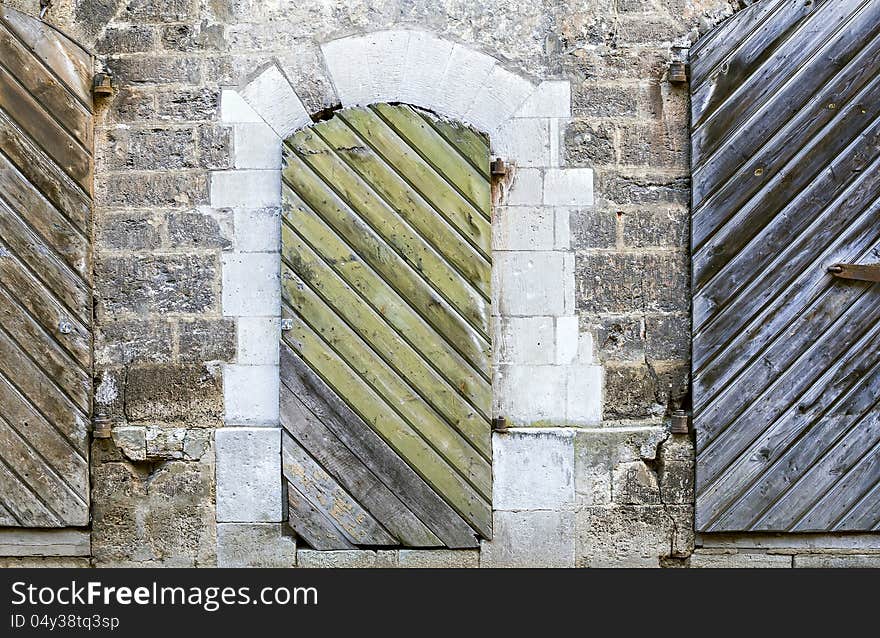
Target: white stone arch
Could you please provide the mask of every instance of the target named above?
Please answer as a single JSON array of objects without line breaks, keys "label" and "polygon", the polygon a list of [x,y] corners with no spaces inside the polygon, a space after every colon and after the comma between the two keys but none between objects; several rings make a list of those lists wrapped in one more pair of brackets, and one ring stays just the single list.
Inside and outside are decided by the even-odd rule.
[{"label": "white stone arch", "polygon": [[[342,108],[386,102],[406,103],[473,126],[489,135],[493,154],[514,167],[507,188],[493,203],[493,299],[495,363],[495,413],[507,417],[512,426],[527,426],[495,441],[495,510],[552,507],[572,486],[555,484],[542,491],[534,486],[537,476],[524,483],[520,471],[524,437],[530,458],[552,457],[560,481],[570,480],[574,454],[570,427],[596,425],[602,418],[602,368],[594,362],[591,335],[580,334],[574,304],[574,257],[569,236],[568,211],[593,205],[593,174],[590,168],[561,166],[560,131],[571,114],[569,81],[534,81],[508,70],[498,58],[421,30],[393,29],[331,40],[321,46],[328,75]],[[225,426],[217,431],[217,516],[220,523],[268,523],[281,521],[278,345],[280,325],[279,235],[281,147],[283,139],[314,122],[279,64],[272,61],[238,89],[222,91],[220,120],[234,130],[234,169],[211,173],[211,207],[234,210],[234,249],[223,256],[222,294],[223,314],[237,321],[237,360],[224,366]],[[552,493],[554,503],[537,502]]]}]

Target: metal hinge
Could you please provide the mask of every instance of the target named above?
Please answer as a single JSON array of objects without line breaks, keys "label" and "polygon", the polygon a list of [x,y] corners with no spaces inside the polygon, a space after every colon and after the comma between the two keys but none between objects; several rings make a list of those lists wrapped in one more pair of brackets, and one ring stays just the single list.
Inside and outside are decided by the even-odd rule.
[{"label": "metal hinge", "polygon": [[502,416],[492,418],[492,431],[499,433],[507,433],[508,431],[507,422],[506,418]]}]

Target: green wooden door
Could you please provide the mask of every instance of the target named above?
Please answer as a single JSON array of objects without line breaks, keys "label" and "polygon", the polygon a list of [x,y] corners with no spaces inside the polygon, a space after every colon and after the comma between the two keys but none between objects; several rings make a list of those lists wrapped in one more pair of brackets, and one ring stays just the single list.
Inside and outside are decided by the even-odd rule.
[{"label": "green wooden door", "polygon": [[491,242],[489,152],[487,139],[466,127],[443,121],[408,106],[379,105],[338,112],[333,118],[295,134],[285,142],[283,178],[281,394],[284,474],[287,482],[290,524],[299,536],[316,549],[337,549],[361,546],[470,547],[491,536],[491,364],[490,297]]}]

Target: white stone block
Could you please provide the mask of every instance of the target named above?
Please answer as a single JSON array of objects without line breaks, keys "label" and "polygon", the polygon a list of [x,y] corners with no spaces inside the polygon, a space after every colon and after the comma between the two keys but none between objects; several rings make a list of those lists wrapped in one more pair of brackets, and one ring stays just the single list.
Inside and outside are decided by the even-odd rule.
[{"label": "white stone block", "polygon": [[217,527],[217,560],[219,568],[287,568],[296,566],[297,543],[294,536],[287,533],[286,523],[219,523]]},{"label": "white stone block", "polygon": [[487,131],[495,129],[501,120],[487,128],[482,128],[483,123],[470,120],[466,116],[485,85],[496,63],[494,58],[456,43],[446,68],[446,72],[437,89],[435,110],[439,113],[465,122]]},{"label": "white stone block", "polygon": [[588,168],[558,168],[545,171],[544,179],[544,204],[558,206],[589,206],[594,204],[593,177],[593,170]]},{"label": "white stone block", "polygon": [[571,234],[570,225],[571,211],[567,208],[555,208],[555,242],[554,246],[556,250],[561,250],[566,251],[571,250]]},{"label": "white stone block", "polygon": [[493,340],[494,354],[494,361],[499,364],[524,364],[537,365],[554,363],[554,317],[501,317],[494,320],[496,326]]},{"label": "white stone block", "polygon": [[233,170],[229,171],[215,171],[211,173],[211,205],[217,208],[252,208],[279,207],[281,196],[281,176],[279,170]]},{"label": "white stone block", "polygon": [[532,168],[525,168],[515,170],[511,184],[504,198],[504,203],[508,205],[540,205],[543,201],[543,173],[541,170]]},{"label": "white stone block", "polygon": [[554,212],[553,208],[537,207],[501,206],[494,209],[492,242],[494,250],[511,251],[553,250],[555,241]]},{"label": "white stone block", "polygon": [[519,167],[549,167],[551,163],[550,120],[533,118],[531,119],[512,119],[506,121],[490,135],[493,150],[493,154],[511,161]]},{"label": "white stone block", "polygon": [[280,318],[252,317],[240,317],[237,323],[237,363],[247,365],[279,365]]},{"label": "white stone block", "polygon": [[230,425],[273,426],[279,424],[279,395],[280,381],[278,365],[248,365],[228,364],[223,367],[225,422]]},{"label": "white stone block", "polygon": [[535,117],[558,118],[567,118],[571,116],[571,94],[570,81],[547,81],[541,82],[529,97],[525,101],[516,113],[514,117]]},{"label": "white stone block", "polygon": [[234,166],[239,169],[270,169],[281,170],[281,140],[272,128],[264,123],[239,123],[234,126]]},{"label": "white stone block", "polygon": [[480,566],[490,568],[571,568],[575,566],[575,516],[573,511],[524,511],[520,512],[494,511],[493,540],[481,542]]},{"label": "white stone block", "polygon": [[492,131],[513,115],[535,89],[534,85],[526,79],[507,70],[496,64],[476,95],[465,114],[465,120],[485,131]]},{"label": "white stone block", "polygon": [[410,35],[400,90],[400,101],[407,103],[434,109],[438,93],[452,55],[454,44],[425,32],[413,31]]},{"label": "white stone block", "polygon": [[537,429],[533,431],[512,431],[507,434],[493,434],[493,508],[497,510],[536,510],[561,509],[574,503],[575,497],[574,468],[574,431],[562,429]]},{"label": "white stone block", "polygon": [[496,252],[493,257],[494,263],[492,272],[493,282],[494,312],[502,316],[560,316],[574,314],[566,311],[566,283],[565,258],[574,255],[552,251],[538,252]]},{"label": "white stone block", "polygon": [[567,377],[566,404],[566,416],[568,425],[595,425],[602,422],[603,400],[603,368],[598,365],[578,365],[566,367]]},{"label": "white stone block", "polygon": [[549,119],[550,135],[550,167],[559,167],[562,162],[561,154],[562,140],[560,128],[560,119]]},{"label": "white stone block", "polygon": [[324,57],[328,72],[341,104],[345,107],[368,104],[372,102],[372,81],[369,63],[369,42],[366,36],[341,38],[322,44],[321,49]]},{"label": "white stone block", "polygon": [[496,415],[507,417],[510,424],[527,426],[539,423],[560,425],[565,423],[567,380],[566,368],[553,365],[517,365],[496,365],[493,389]]},{"label": "white stone block", "polygon": [[299,129],[312,123],[311,118],[293,88],[279,68],[273,65],[269,67],[241,90],[241,96],[254,110],[277,134],[280,138],[285,139]]},{"label": "white stone block", "polygon": [[282,512],[281,432],[280,428],[260,428],[225,427],[215,430],[216,469],[216,506],[218,522],[282,522]]},{"label": "white stone block", "polygon": [[280,252],[280,210],[276,208],[251,209],[238,209],[234,211],[235,247],[238,252]]},{"label": "white stone block", "polygon": [[223,315],[229,317],[280,317],[280,255],[268,253],[228,253],[222,255],[222,295]]},{"label": "white stone block", "polygon": [[400,89],[403,79],[410,32],[405,30],[389,30],[370,33],[366,37],[366,63],[369,69],[369,74],[371,82],[370,91],[370,102],[375,103],[400,101]]},{"label": "white stone block", "polygon": [[262,119],[253,109],[241,96],[237,91],[231,90],[223,90],[221,94],[221,121],[225,123],[264,123]]},{"label": "white stone block", "polygon": [[562,253],[563,264],[562,275],[562,286],[564,311],[562,315],[572,315],[576,313],[575,286],[575,257],[573,253]]},{"label": "white stone block", "polygon": [[556,317],[555,343],[556,349],[555,363],[562,365],[570,364],[576,360],[578,356],[579,346],[579,323],[578,316]]}]

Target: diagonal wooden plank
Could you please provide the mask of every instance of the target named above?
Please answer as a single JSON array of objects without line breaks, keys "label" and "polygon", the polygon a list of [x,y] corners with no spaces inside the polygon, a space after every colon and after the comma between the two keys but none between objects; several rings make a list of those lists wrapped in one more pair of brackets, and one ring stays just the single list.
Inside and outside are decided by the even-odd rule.
[{"label": "diagonal wooden plank", "polygon": [[761,28],[769,21],[779,16],[786,19],[804,5],[798,0],[764,0],[745,9],[733,19],[728,19],[702,38],[691,48],[690,59],[692,66],[691,82],[693,89],[697,89],[705,80],[721,70],[724,61],[730,57],[731,53],[747,46],[759,50],[772,47],[771,43],[779,38],[780,29],[765,29]]},{"label": "diagonal wooden plank", "polygon": [[5,6],[0,6],[0,19],[4,24],[20,41],[30,51],[44,64],[40,73],[54,76],[62,82],[76,95],[83,105],[91,110],[92,103],[91,82],[93,70],[92,56],[84,48],[50,25],[34,18]]},{"label": "diagonal wooden plank", "polygon": [[313,506],[311,502],[298,491],[295,485],[288,482],[287,486],[288,494],[288,521],[298,536],[307,541],[312,548],[319,550],[335,550],[354,549],[355,547],[340,529],[336,527],[330,518]]},{"label": "diagonal wooden plank", "polygon": [[34,73],[34,67],[40,64],[0,20],[0,62],[20,84],[44,106],[45,110],[54,116],[77,140],[86,149],[92,148],[93,138],[91,113],[61,81],[49,74]]},{"label": "diagonal wooden plank", "polygon": [[[491,253],[491,225],[487,222],[475,222],[472,215],[454,215],[455,211],[444,208],[435,208],[390,165],[357,137],[351,129],[338,120],[330,120],[314,132],[385,201],[387,205],[414,227],[426,241],[433,241],[432,246],[443,255],[466,279],[484,291],[491,267],[489,261]],[[438,239],[443,239],[442,245],[438,245]]]},{"label": "diagonal wooden plank", "polygon": [[89,323],[92,310],[92,297],[86,283],[65,263],[60,259],[50,245],[27,224],[19,213],[11,208],[0,197],[0,233],[6,246],[18,259],[46,288],[49,293],[71,311],[78,320],[85,325]]},{"label": "diagonal wooden plank", "polygon": [[72,437],[60,431],[33,407],[4,375],[0,374],[0,416],[18,432],[28,437],[30,443],[43,458],[63,475],[80,495],[88,494],[89,485],[87,455],[87,437],[84,432]]},{"label": "diagonal wooden plank", "polygon": [[356,545],[389,546],[398,544],[398,540],[389,534],[337,481],[315,462],[303,448],[293,439],[285,433],[282,437],[282,466],[284,476],[311,505],[334,523],[347,539]]},{"label": "diagonal wooden plank", "polygon": [[[310,343],[312,336],[319,337],[325,346],[330,348],[345,364],[347,370],[368,386],[384,404],[415,431],[451,465],[457,469],[463,478],[488,499],[491,494],[491,467],[475,448],[459,435],[398,375],[347,326],[341,321],[312,294],[307,294],[307,290],[297,291],[297,280],[288,270],[282,276],[282,287],[285,292],[285,303],[296,305],[299,309],[296,316],[299,320],[289,332],[301,344]],[[292,307],[288,305],[282,312],[284,317],[293,316]],[[301,324],[306,324],[310,330],[299,332]],[[299,293],[295,298],[292,291]]]},{"label": "diagonal wooden plank", "polygon": [[[29,184],[47,199],[73,223],[83,236],[87,236],[90,231],[91,209],[90,197],[92,185],[84,189],[67,175],[49,156],[26,136],[4,110],[0,106],[0,157],[4,157],[13,164]],[[10,180],[5,187],[9,189]]]},{"label": "diagonal wooden plank", "polygon": [[[387,304],[380,304],[381,311],[356,292],[285,222],[282,227],[282,258],[284,263],[296,269],[296,277],[313,290],[330,306],[401,375],[419,388],[437,410],[442,414],[480,449],[488,450],[486,427],[491,409],[491,395],[486,387],[478,394],[461,387],[436,367],[434,347],[438,340],[429,332],[421,333],[420,326],[401,328],[389,315]],[[405,320],[414,323],[412,314],[407,310]],[[459,374],[460,379],[467,379],[469,374]],[[417,333],[414,339],[411,330]]]},{"label": "diagonal wooden plank", "polygon": [[90,188],[93,176],[91,158],[87,151],[45,111],[41,105],[25,91],[6,70],[0,67],[0,102],[6,112],[43,150],[61,168],[84,189]]},{"label": "diagonal wooden plank", "polygon": [[404,461],[393,450],[362,418],[333,393],[323,380],[302,361],[286,344],[282,342],[280,356],[282,382],[321,422],[330,431],[388,487],[449,547],[473,547],[478,544],[473,532],[459,515]]},{"label": "diagonal wooden plank", "polygon": [[[488,434],[490,424],[460,399],[458,395],[438,377],[430,374],[431,368],[406,348],[406,344],[396,337],[392,330],[383,331],[384,324],[375,316],[364,317],[359,331],[343,319],[353,307],[346,296],[337,297],[335,307],[318,296],[312,288],[285,265],[282,269],[282,284],[284,300],[307,323],[366,380],[376,390],[392,402],[403,406],[399,411],[408,421],[421,423],[443,432],[450,447],[460,448],[467,467],[478,467],[480,460],[475,451],[487,459],[491,454],[491,442]],[[445,433],[449,427],[453,428],[461,437]]]},{"label": "diagonal wooden plank", "polygon": [[[313,171],[311,175],[299,164],[289,157],[289,144],[284,150],[285,162],[284,177],[304,200],[314,206],[318,202],[333,201],[335,205],[324,204],[320,211],[330,224],[344,233],[350,228],[362,233],[369,233],[375,237],[377,245],[402,260],[408,267],[397,272],[396,279],[409,278],[408,286],[431,288],[445,299],[460,316],[484,335],[490,334],[486,320],[488,299],[482,295],[417,233],[403,222],[397,214],[377,198],[370,188],[321,141],[314,137],[308,142],[295,142],[295,149],[299,159]],[[349,230],[346,237],[355,237]],[[295,165],[299,170],[291,170]]]},{"label": "diagonal wooden plank", "polygon": [[[324,424],[323,420],[306,406],[293,390],[282,383],[280,405],[281,424],[285,431],[309,451],[319,465],[335,479],[345,491],[383,522],[383,526],[403,544],[416,547],[435,547],[443,544],[379,477],[353,452]],[[321,402],[320,396],[315,396],[312,401]],[[301,385],[299,392],[305,392]],[[328,418],[324,411],[324,419]]]},{"label": "diagonal wooden plank", "polygon": [[21,306],[4,288],[0,285],[0,323],[17,344],[26,347],[35,364],[55,380],[84,412],[89,412],[91,399],[91,376],[88,370],[82,368],[72,355],[64,350],[51,334],[47,333]]},{"label": "diagonal wooden plank", "polygon": [[863,0],[824,1],[797,6],[768,0],[735,17],[693,51],[693,115],[694,217],[692,234],[694,275],[693,399],[697,442],[697,531],[872,531],[880,516],[853,514],[854,508],[877,513],[880,436],[877,390],[880,362],[874,345],[880,335],[880,289],[865,282],[840,282],[826,272],[833,263],[871,263],[880,255],[880,78],[880,4]]},{"label": "diagonal wooden plank", "polygon": [[453,121],[438,119],[416,109],[416,111],[424,121],[434,128],[449,144],[455,148],[460,155],[486,179],[490,179],[490,159],[486,152],[489,142],[485,135],[477,132],[463,124]]},{"label": "diagonal wooden plank", "polygon": [[88,525],[88,502],[79,491],[72,488],[56,470],[15,430],[0,416],[0,453],[11,467],[15,468],[20,480],[33,492],[40,495],[42,501],[60,519],[71,525]]},{"label": "diagonal wooden plank", "polygon": [[[486,526],[488,517],[482,506],[491,494],[485,471],[479,466],[473,468],[475,476],[462,476],[471,469],[450,441],[448,445],[442,433],[431,429],[428,424],[408,422],[341,357],[334,351],[303,321],[288,314],[284,317],[292,320],[293,326],[285,334],[285,342],[298,354],[372,427],[422,476],[449,501],[451,505],[471,523]],[[470,485],[476,476],[477,486]]]},{"label": "diagonal wooden plank", "polygon": [[[453,189],[466,198],[487,219],[491,217],[490,203],[491,199],[489,180],[468,162],[461,162],[456,154],[450,151],[456,149],[452,145],[409,106],[393,106],[386,104],[376,104],[370,108],[375,113],[428,164],[451,185]],[[489,157],[483,152],[482,157]]]},{"label": "diagonal wooden plank", "polygon": [[54,207],[17,168],[7,158],[0,154],[0,197],[11,210],[19,212],[21,217],[42,237],[72,270],[83,280],[87,282],[91,279],[89,265],[89,238],[65,216]]},{"label": "diagonal wooden plank", "polygon": [[[460,371],[462,359],[488,380],[490,373],[488,362],[488,346],[484,341],[468,332],[466,325],[443,298],[427,288],[415,285],[412,278],[397,279],[396,274],[408,267],[392,253],[383,249],[382,243],[372,239],[368,230],[357,227],[332,228],[286,184],[282,185],[283,218],[315,251],[320,253],[347,282],[370,299],[377,299],[379,307],[388,309],[386,314],[392,321],[404,315],[406,327],[421,322],[408,320],[412,314],[400,305],[403,303],[434,331],[435,339],[440,336],[444,343],[437,346],[448,352],[444,345],[448,344],[453,350],[444,359],[450,370]],[[461,377],[463,384],[470,375],[470,371]]]}]

